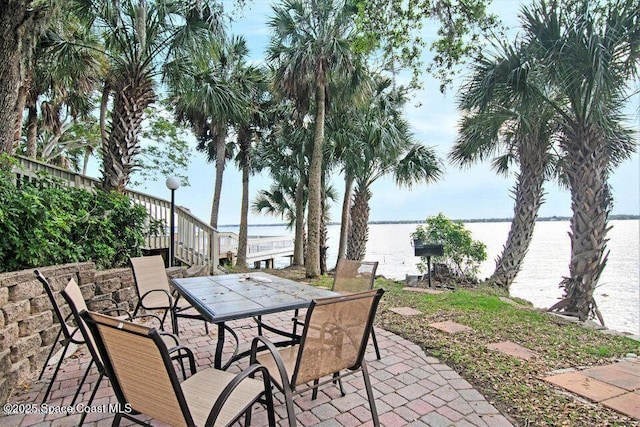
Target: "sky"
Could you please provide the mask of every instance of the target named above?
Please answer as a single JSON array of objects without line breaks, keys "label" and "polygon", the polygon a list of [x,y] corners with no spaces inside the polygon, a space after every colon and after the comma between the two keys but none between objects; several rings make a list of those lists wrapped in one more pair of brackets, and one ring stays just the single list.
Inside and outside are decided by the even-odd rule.
[{"label": "sky", "polygon": [[[455,97],[458,87],[452,87],[443,95],[439,90],[439,82],[424,74],[424,89],[418,92],[406,110],[406,117],[411,124],[417,141],[433,148],[445,164],[446,172],[438,183],[414,185],[411,189],[398,188],[390,177],[381,179],[371,186],[370,221],[424,220],[429,216],[441,213],[452,219],[509,218],[513,216],[513,200],[511,192],[515,184],[515,176],[497,176],[486,162],[462,170],[448,163],[447,155],[456,137],[459,115],[455,106]],[[194,150],[188,172],[190,186],[178,188],[175,195],[176,204],[187,208],[200,219],[209,222],[215,175],[215,164],[206,162],[203,154]],[[252,61],[261,63],[270,36],[266,23],[271,10],[269,0],[250,0],[243,14],[232,27],[232,33],[246,37]],[[640,214],[640,157],[637,153],[614,171],[610,179],[614,198],[613,214]],[[241,187],[241,174],[233,163],[228,163],[225,170],[218,225],[233,225],[240,223]],[[547,183],[545,201],[539,212],[539,217],[560,216],[571,216],[569,191]],[[490,8],[491,12],[497,14],[506,25],[517,28],[517,14],[523,2],[515,0],[494,0]],[[147,182],[136,190],[168,200],[171,194],[165,185],[165,177],[153,182]],[[331,221],[339,221],[343,190],[343,178],[337,171],[331,178],[340,198],[330,208]],[[271,183],[267,174],[250,177],[250,202],[254,200],[260,190],[268,189]],[[282,223],[282,218],[249,213],[249,225]],[[629,107],[633,128],[640,129],[638,114],[640,96],[636,95]]]}]

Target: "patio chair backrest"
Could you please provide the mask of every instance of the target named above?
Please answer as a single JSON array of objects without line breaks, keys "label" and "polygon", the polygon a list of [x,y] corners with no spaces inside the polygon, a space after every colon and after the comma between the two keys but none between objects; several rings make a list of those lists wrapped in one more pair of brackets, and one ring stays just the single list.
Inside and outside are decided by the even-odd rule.
[{"label": "patio chair backrest", "polygon": [[121,395],[124,400],[121,404],[130,404],[132,409],[173,426],[190,425],[194,423],[166,348],[157,330],[93,312],[84,311],[82,315],[91,330],[112,382],[116,391],[116,395]]},{"label": "patio chair backrest", "polygon": [[68,304],[75,321],[79,328],[94,361],[98,366],[99,371],[103,369],[102,362],[95,343],[92,336],[80,314],[80,312],[88,310],[87,309],[86,303],[79,287],[74,278],[71,278],[65,288],[61,293],[63,297]]},{"label": "patio chair backrest", "polygon": [[308,309],[297,361],[291,381],[294,387],[346,369],[356,369],[361,366],[379,300],[384,292],[382,288],[348,295],[314,300]]},{"label": "patio chair backrest", "polygon": [[[171,292],[163,258],[159,255],[152,256],[136,257],[129,258],[139,299],[144,307],[149,308],[167,308],[171,306],[171,302],[168,296]],[[153,290],[165,290],[166,292],[155,292],[147,293]]]},{"label": "patio chair backrest", "polygon": [[73,336],[76,329],[74,326],[68,324],[65,317],[62,313],[62,311],[55,297],[53,289],[49,282],[40,271],[36,269],[34,272],[37,278],[41,283],[45,291],[49,298],[51,304],[53,308],[54,313],[58,321],[61,326],[62,332],[64,336],[68,341]]},{"label": "patio chair backrest", "polygon": [[372,289],[375,279],[375,273],[379,262],[373,262],[352,260],[340,259],[337,264],[335,274],[332,290],[338,292],[360,292]]}]

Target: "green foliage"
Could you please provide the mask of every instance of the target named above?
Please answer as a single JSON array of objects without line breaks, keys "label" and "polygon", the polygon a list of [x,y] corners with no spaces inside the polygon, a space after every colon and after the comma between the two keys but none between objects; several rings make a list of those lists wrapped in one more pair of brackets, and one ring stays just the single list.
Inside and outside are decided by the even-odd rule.
[{"label": "green foliage", "polygon": [[137,161],[137,168],[130,184],[138,186],[144,186],[144,182],[157,180],[163,177],[173,176],[179,179],[182,186],[188,186],[189,182],[186,172],[189,165],[191,150],[187,141],[187,133],[185,129],[174,124],[166,110],[153,106],[146,109],[145,114],[146,119],[141,134],[143,141],[140,150],[140,155]]},{"label": "green foliage", "polygon": [[142,206],[132,206],[128,197],[117,193],[91,192],[81,189],[61,186],[50,176],[42,175],[36,183],[22,182],[16,187],[9,173],[1,173],[0,178],[0,198],[4,201],[0,206],[0,233],[3,237],[0,241],[0,271],[11,271],[42,266],[84,261],[93,261],[99,269],[126,265],[129,256],[137,256],[141,254],[147,212]]},{"label": "green foliage", "polygon": [[[486,247],[484,243],[473,240],[470,231],[465,228],[462,222],[449,220],[441,213],[436,216],[428,217],[425,225],[418,226],[415,232],[411,233],[412,238],[430,244],[442,244],[444,255],[440,257],[435,257],[437,261],[446,264],[449,269],[456,274],[465,277],[476,278],[478,273],[480,263],[487,259]],[[426,257],[422,257],[418,267],[421,272],[427,271]]]}]

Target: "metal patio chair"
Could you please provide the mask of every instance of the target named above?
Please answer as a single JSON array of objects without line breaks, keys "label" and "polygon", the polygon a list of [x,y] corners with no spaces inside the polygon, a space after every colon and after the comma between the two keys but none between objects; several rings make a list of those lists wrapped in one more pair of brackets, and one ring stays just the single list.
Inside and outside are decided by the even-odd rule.
[{"label": "metal patio chair", "polygon": [[296,420],[293,396],[310,389],[315,397],[318,387],[358,372],[362,372],[374,426],[378,426],[379,422],[372,388],[364,355],[378,304],[384,290],[378,289],[347,295],[320,299],[313,301],[307,311],[302,336],[299,344],[278,350],[266,337],[258,336],[252,342],[251,363],[260,363],[268,369],[273,383],[284,393],[290,427],[296,425]]},{"label": "metal patio chair", "polygon": [[[45,403],[64,359],[71,344],[80,345],[85,343],[84,337],[79,329],[77,324],[72,324],[73,317],[73,313],[64,316],[56,298],[52,286],[42,273],[36,269],[34,273],[43,286],[52,306],[54,314],[60,326],[60,328],[53,343],[50,351],[39,375],[38,380],[41,380],[43,376],[49,361],[53,355],[58,341],[62,346],[62,351],[44,396],[43,403]],[[113,301],[114,308],[102,310],[106,313],[116,313],[124,318],[130,318],[129,312],[117,306],[117,302]],[[78,390],[82,387],[86,374],[80,384]],[[72,403],[73,405],[77,396],[77,392]]]},{"label": "metal patio chair", "polygon": [[[373,289],[378,262],[361,261],[341,259],[337,263],[332,290],[336,292],[343,293],[360,292]],[[377,359],[380,361],[381,357],[374,328],[371,328],[371,336]]]},{"label": "metal patio chair", "polygon": [[172,330],[175,335],[179,335],[178,326],[178,317],[197,319],[204,321],[205,330],[208,335],[208,325],[206,321],[191,305],[187,300],[181,299],[179,294],[171,291],[162,256],[156,254],[155,256],[135,257],[131,257],[129,260],[133,273],[136,291],[138,295],[138,301],[133,313],[135,316],[140,308],[147,310],[159,310],[164,311],[161,320],[163,325],[168,313],[169,314],[172,326]]},{"label": "metal patio chair", "polygon": [[[269,374],[264,367],[254,364],[237,374],[211,368],[195,372],[187,379],[180,383],[163,340],[155,328],[150,328],[84,310],[81,315],[89,328],[104,364],[120,406],[132,410],[117,412],[112,425],[117,426],[123,418],[142,424],[134,415],[143,414],[172,426],[184,425],[189,426],[203,425],[208,426],[231,425],[245,415],[245,424],[250,424],[252,406],[257,402],[266,403],[269,426],[275,426],[275,421]],[[256,373],[260,373],[262,380],[252,378]]]},{"label": "metal patio chair", "polygon": [[[378,262],[368,261],[363,261],[340,259],[337,264],[333,283],[331,290],[342,294],[346,294],[365,291],[373,289]],[[371,328],[371,336],[374,347],[376,357],[379,361],[381,357],[374,328]],[[304,316],[295,316],[293,320],[294,322],[294,335],[296,334],[297,326],[304,326]]]},{"label": "metal patio chair", "polygon": [[[91,360],[72,401],[75,402],[90,371],[93,364],[95,364],[99,374],[98,378],[86,406],[90,406],[105,374],[104,364],[99,354],[92,336],[80,314],[80,312],[88,310],[80,289],[74,278],[71,278],[65,288],[60,292],[70,308],[72,316],[78,329],[81,333],[91,356]],[[177,360],[180,364],[184,378],[186,379],[186,372],[184,366],[184,358],[189,361],[191,371],[195,371],[195,360],[191,351],[186,347],[180,345],[176,337],[165,333],[162,337],[168,349],[172,360]],[[79,425],[82,425],[88,412],[83,412]],[[133,316],[120,316],[119,320],[125,319],[132,320]],[[155,316],[150,316],[156,319],[159,323],[159,319]]]},{"label": "metal patio chair", "polygon": [[[54,295],[54,291],[49,282],[39,270],[33,270],[36,276],[43,286],[52,306],[54,314],[59,323],[60,328],[53,343],[37,380],[41,380],[43,376],[49,361],[52,357],[58,341],[62,346],[62,352],[60,355],[54,371],[49,383],[42,402],[45,403],[67,352],[71,344],[81,345],[85,342],[81,332],[77,326],[70,324],[70,319],[71,315],[64,317],[62,312]],[[82,386],[85,378],[79,385],[79,390]],[[76,396],[72,402],[75,403]]]}]

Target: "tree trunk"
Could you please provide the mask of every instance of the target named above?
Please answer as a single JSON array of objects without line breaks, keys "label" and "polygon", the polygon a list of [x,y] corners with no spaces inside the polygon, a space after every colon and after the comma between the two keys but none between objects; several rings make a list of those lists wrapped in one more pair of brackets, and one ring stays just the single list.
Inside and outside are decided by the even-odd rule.
[{"label": "tree trunk", "polygon": [[295,216],[295,231],[294,252],[292,264],[295,265],[300,266],[304,265],[305,233],[305,220],[304,222],[305,214],[304,191],[304,181],[301,177],[296,186],[296,198],[295,203],[296,209]]},{"label": "tree trunk", "polygon": [[138,75],[130,76],[125,75],[119,76],[114,86],[114,96],[111,124],[106,146],[103,144],[103,179],[102,186],[105,191],[114,190],[123,194],[129,182],[131,173],[136,169],[135,159],[140,150],[138,136],[144,116],[144,110],[155,101],[152,79],[141,70]]},{"label": "tree trunk", "polygon": [[16,107],[19,96],[19,90],[22,85],[21,71],[23,46],[25,34],[28,29],[29,14],[27,10],[27,0],[10,0],[0,5],[0,46],[0,154],[5,153],[13,154],[15,150],[14,137],[16,130]]},{"label": "tree trunk", "polygon": [[111,87],[109,82],[105,82],[102,93],[101,97],[100,108],[99,123],[101,139],[101,145],[104,146],[108,144],[108,140],[109,134],[107,129],[107,125],[108,103],[111,92]]},{"label": "tree trunk", "polygon": [[366,254],[366,247],[368,239],[368,221],[370,208],[369,207],[369,201],[371,197],[371,193],[367,187],[362,185],[358,185],[353,196],[353,201],[350,212],[350,223],[347,253],[347,259],[354,260],[363,260]]},{"label": "tree trunk", "polygon": [[341,224],[339,245],[336,266],[338,261],[346,256],[349,227],[351,199],[352,188],[353,184],[353,177],[349,171],[345,171],[345,186],[342,210],[341,215]]},{"label": "tree trunk", "polygon": [[210,225],[214,228],[218,228],[218,220],[222,186],[223,177],[226,161],[226,148],[225,143],[228,129],[226,125],[215,125],[215,131],[213,132],[215,140],[216,160],[216,164],[215,169],[216,171],[214,189],[214,193],[211,212]]},{"label": "tree trunk", "polygon": [[27,157],[32,159],[36,159],[37,153],[37,141],[38,121],[37,110],[36,105],[30,105],[28,109],[27,128]]},{"label": "tree trunk", "polygon": [[238,138],[240,142],[241,152],[242,182],[242,196],[240,222],[239,238],[237,260],[237,266],[246,267],[247,263],[248,222],[249,200],[249,173],[251,158],[251,150],[250,133],[246,128],[242,128],[238,133]]},{"label": "tree trunk", "polygon": [[567,135],[568,146],[564,147],[566,152],[564,170],[569,182],[572,205],[572,217],[570,222],[571,258],[569,267],[570,275],[561,284],[564,289],[564,299],[551,309],[561,309],[567,314],[576,316],[583,321],[593,314],[599,315],[593,296],[594,291],[607,260],[606,248],[608,227],[608,217],[612,201],[608,184],[608,152],[603,148],[605,144],[600,134],[592,129],[578,129],[572,134]]},{"label": "tree trunk", "polygon": [[18,92],[18,96],[16,105],[15,110],[15,117],[16,121],[15,126],[15,133],[13,139],[14,143],[14,147],[18,147],[22,138],[22,128],[24,111],[31,82],[26,76]]},{"label": "tree trunk", "polygon": [[328,248],[327,244],[326,211],[326,193],[324,190],[324,183],[321,201],[321,208],[323,213],[321,217],[320,224],[319,243],[320,265],[320,274],[325,274],[327,271],[327,252]]},{"label": "tree trunk", "polygon": [[316,88],[316,111],[314,140],[311,160],[309,168],[308,183],[309,200],[308,201],[308,208],[306,257],[305,261],[306,267],[306,277],[313,278],[320,275],[320,255],[319,251],[320,243],[320,224],[322,212],[321,207],[323,149],[325,117],[325,83],[317,83]]},{"label": "tree trunk", "polygon": [[534,143],[530,144],[521,144],[519,152],[520,172],[517,176],[517,182],[513,192],[515,198],[514,215],[506,243],[501,254],[496,261],[496,268],[488,281],[508,291],[520,270],[526,254],[530,245],[539,209],[543,202],[544,196],[543,186],[545,179],[545,168],[547,157],[546,151],[547,143],[539,144]]}]

